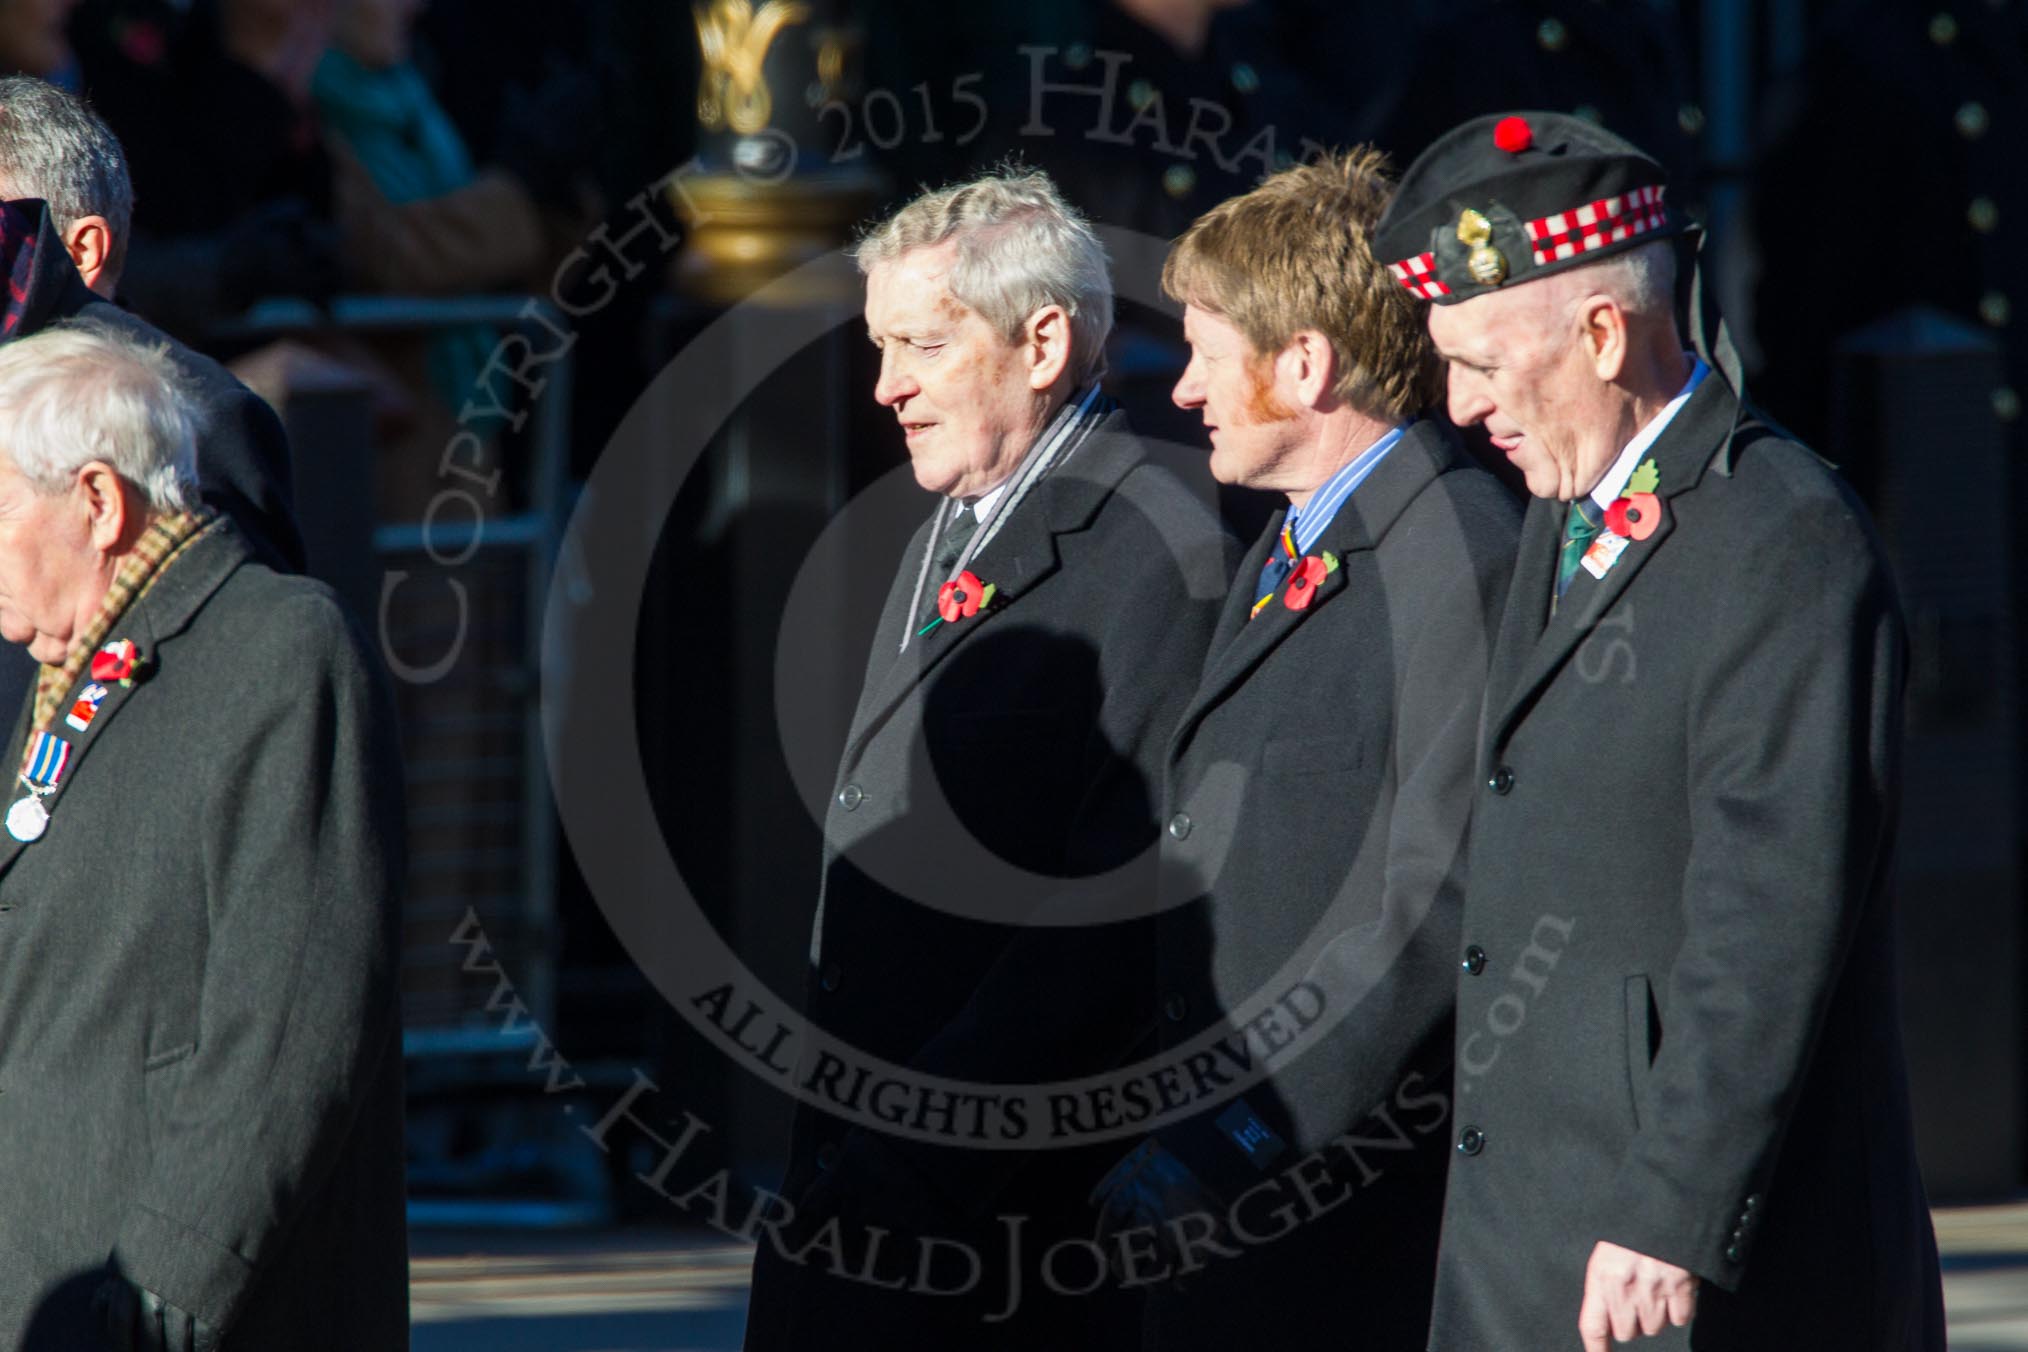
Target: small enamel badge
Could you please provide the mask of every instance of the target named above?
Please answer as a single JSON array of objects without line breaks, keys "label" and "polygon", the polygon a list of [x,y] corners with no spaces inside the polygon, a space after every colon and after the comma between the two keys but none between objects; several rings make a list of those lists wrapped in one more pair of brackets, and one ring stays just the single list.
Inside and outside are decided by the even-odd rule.
[{"label": "small enamel badge", "polygon": [[107,687],[94,681],[86,685],[80,692],[65,720],[70,727],[81,732],[86,731],[97,714],[100,705],[109,692]]},{"label": "small enamel badge", "polygon": [[1602,580],[1615,564],[1629,543],[1628,536],[1605,532],[1596,537],[1580,559],[1581,566],[1594,578]]}]

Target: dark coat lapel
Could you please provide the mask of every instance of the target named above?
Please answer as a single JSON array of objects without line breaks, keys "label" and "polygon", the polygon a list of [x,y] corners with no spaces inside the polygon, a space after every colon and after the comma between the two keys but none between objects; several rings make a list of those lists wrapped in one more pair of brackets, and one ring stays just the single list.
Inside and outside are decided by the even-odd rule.
[{"label": "dark coat lapel", "polygon": [[1497,752],[1533,694],[1559,670],[1646,565],[1664,547],[1676,527],[1676,499],[1694,490],[1735,427],[1738,401],[1715,372],[1704,381],[1650,450],[1657,467],[1663,512],[1659,526],[1646,540],[1630,542],[1602,580],[1579,576],[1553,616],[1544,623],[1567,506],[1549,499],[1532,502],[1524,528],[1521,555],[1489,681],[1489,717],[1484,745],[1489,756]]},{"label": "dark coat lapel", "polygon": [[[159,663],[159,644],[181,632],[207,599],[249,555],[244,539],[222,518],[211,525],[116,624],[107,639],[132,638],[148,665]],[[79,732],[61,720],[91,680],[89,665],[61,702],[54,732],[71,744],[70,760],[55,791],[43,800],[52,817],[111,722],[134,697],[145,698],[147,674],[130,686],[107,682],[107,693],[85,731]],[[34,697],[32,686],[11,741],[9,767],[19,773]],[[11,867],[27,843],[8,834],[0,835],[0,876]],[[17,778],[4,798],[8,806],[24,795]]]},{"label": "dark coat lapel", "polygon": [[[845,754],[848,762],[858,755],[867,739],[903,699],[976,632],[1018,611],[1021,598],[1060,566],[1056,537],[1085,528],[1128,472],[1144,460],[1145,450],[1127,429],[1124,413],[1114,412],[1073,453],[1044,476],[972,562],[969,570],[996,590],[990,607],[957,623],[943,623],[910,640],[907,650],[889,662],[873,693],[861,702]],[[919,532],[903,562],[883,623],[890,626],[875,642],[898,642],[893,597],[901,594],[904,608],[911,595],[926,532]]]},{"label": "dark coat lapel", "polygon": [[1172,758],[1206,712],[1249,675],[1279,644],[1325,609],[1345,587],[1349,569],[1341,561],[1375,548],[1409,504],[1441,474],[1460,465],[1462,453],[1446,429],[1430,418],[1417,422],[1340,508],[1308,554],[1335,553],[1342,565],[1323,579],[1307,608],[1291,611],[1280,599],[1287,586],[1253,619],[1242,618],[1252,609],[1259,573],[1281,529],[1286,513],[1278,513],[1237,571],[1219,632],[1236,629],[1225,641],[1215,641],[1202,683],[1178,724],[1170,746]]},{"label": "dark coat lapel", "polygon": [[1260,573],[1272,551],[1278,548],[1279,537],[1289,509],[1285,506],[1274,513],[1260,536],[1247,552],[1236,571],[1209,648],[1206,666],[1208,670],[1231,643],[1243,633],[1249,624],[1252,605],[1258,598],[1256,590]]}]

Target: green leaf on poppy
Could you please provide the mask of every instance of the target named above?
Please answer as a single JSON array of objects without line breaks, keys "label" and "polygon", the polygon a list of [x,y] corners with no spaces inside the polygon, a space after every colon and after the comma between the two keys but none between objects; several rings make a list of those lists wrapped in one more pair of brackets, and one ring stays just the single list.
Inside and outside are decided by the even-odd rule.
[{"label": "green leaf on poppy", "polygon": [[1340,560],[1334,553],[1327,551],[1320,555],[1325,566],[1327,575],[1338,570],[1340,566]]},{"label": "green leaf on poppy", "polygon": [[991,604],[997,590],[997,584],[987,584],[983,589],[980,599],[980,608],[983,609]]},{"label": "green leaf on poppy", "polygon": [[1651,456],[1637,468],[1622,491],[1622,496],[1632,496],[1636,494],[1656,492],[1659,481],[1659,474],[1654,460]]}]

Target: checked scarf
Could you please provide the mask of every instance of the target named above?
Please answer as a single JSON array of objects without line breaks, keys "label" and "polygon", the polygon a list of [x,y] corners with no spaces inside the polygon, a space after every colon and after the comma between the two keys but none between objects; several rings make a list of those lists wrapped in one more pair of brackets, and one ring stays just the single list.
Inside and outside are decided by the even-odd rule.
[{"label": "checked scarf", "polygon": [[30,730],[49,730],[64,700],[116,624],[184,550],[220,519],[214,510],[203,508],[158,516],[146,527],[130,553],[122,559],[92,621],[73,641],[61,666],[42,665],[38,678]]}]

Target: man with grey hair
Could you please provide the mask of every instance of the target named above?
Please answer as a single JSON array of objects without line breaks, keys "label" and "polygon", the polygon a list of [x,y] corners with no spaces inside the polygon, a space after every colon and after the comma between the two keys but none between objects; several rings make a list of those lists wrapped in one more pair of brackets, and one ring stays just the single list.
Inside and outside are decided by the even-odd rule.
[{"label": "man with grey hair", "polygon": [[[1135,1021],[1153,1000],[1135,987],[1151,935],[1141,922],[1094,923],[1154,891],[1155,801],[1163,747],[1201,664],[1230,572],[1231,546],[1208,501],[1134,438],[1097,384],[1113,313],[1110,273],[1100,240],[1041,173],[1008,170],[916,198],[861,241],[868,335],[881,355],[874,397],[900,424],[914,480],[936,503],[903,552],[876,630],[828,812],[806,1010],[811,1024],[850,1052],[905,1068],[903,1076],[1021,1086],[1113,1068],[1144,1031]],[[1133,1340],[1132,1310],[1103,1294],[1070,1299],[1035,1270],[1049,1245],[1091,1235],[1090,1191],[1118,1148],[1041,1149],[1049,1123],[995,1117],[983,1093],[953,1113],[942,1090],[915,1087],[937,1145],[880,1131],[837,1094],[838,1114],[802,1110],[782,1193],[794,1213],[758,1251],[747,1338],[749,1349],[824,1347],[1113,1348]],[[868,1275],[869,1245],[931,1268],[964,1251],[991,1276],[962,1290],[893,1289]]]},{"label": "man with grey hair", "polygon": [[[306,560],[294,516],[288,441],[276,413],[218,363],[176,342],[109,300],[130,235],[132,197],[122,148],[101,120],[75,95],[27,75],[0,78],[0,271],[12,285],[0,304],[0,343],[27,335],[64,320],[82,318],[113,327],[140,341],[165,346],[194,399],[198,424],[196,475],[203,500],[229,516],[261,560],[282,570],[299,571]],[[14,649],[0,649],[0,706],[11,706],[34,675],[32,666]]]},{"label": "man with grey hair", "polygon": [[124,151],[108,126],[78,96],[30,75],[0,76],[0,199],[40,198],[48,204],[53,227],[87,286],[103,299],[113,299],[131,236],[133,197]]},{"label": "man with grey hair", "polygon": [[196,412],[170,355],[104,326],[80,321],[0,345],[0,633],[41,665],[7,752],[18,772],[0,839],[0,1010],[9,1033],[0,1043],[0,1140],[12,1177],[0,1230],[0,1346],[171,1352],[405,1347],[406,1297],[399,1024],[395,985],[402,822],[400,768],[390,699],[360,639],[322,584],[273,572],[195,491]]},{"label": "man with grey hair", "polygon": [[1448,408],[1522,469],[1532,499],[1486,684],[1457,991],[1455,1153],[1448,1179],[1429,1347],[1455,1352],[1624,1344],[1718,1352],[1941,1350],[1944,1332],[1934,1236],[1915,1158],[1900,1033],[1890,869],[1898,800],[1905,639],[1890,568],[1862,504],[1827,465],[1752,413],[1730,342],[1699,315],[1688,352],[1671,306],[1669,239],[1686,225],[1659,164],[1613,134],[1567,114],[1531,113],[1471,120],[1438,139],[1409,170],[1376,236],[1399,281],[1430,305],[1428,331],[1448,366]]}]

